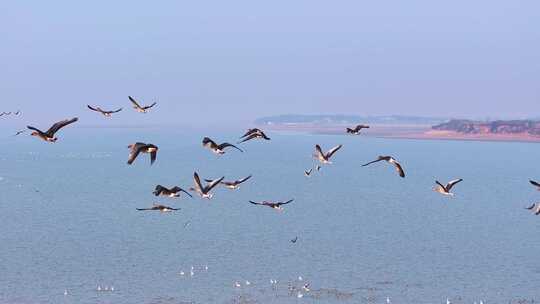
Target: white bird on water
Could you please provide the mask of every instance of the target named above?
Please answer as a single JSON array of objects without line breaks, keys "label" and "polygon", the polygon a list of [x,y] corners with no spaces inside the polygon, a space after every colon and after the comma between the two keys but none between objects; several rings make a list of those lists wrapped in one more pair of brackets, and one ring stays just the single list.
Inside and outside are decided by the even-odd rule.
[{"label": "white bird on water", "polygon": [[249,286],[250,284],[251,286],[251,282],[247,280],[245,281],[245,285]]},{"label": "white bird on water", "polygon": [[64,294],[64,296],[67,296],[68,295],[68,291],[69,290],[65,289]]},{"label": "white bird on water", "polygon": [[447,298],[446,300],[446,304],[451,304],[450,300]]},{"label": "white bird on water", "polygon": [[387,297],[386,302],[388,304],[392,303],[390,302],[390,298],[388,297]]},{"label": "white bird on water", "polygon": [[303,294],[299,292],[297,295],[297,298],[303,298]]},{"label": "white bird on water", "polygon": [[239,282],[235,282],[235,286],[236,288],[240,288],[241,286],[241,284]]}]

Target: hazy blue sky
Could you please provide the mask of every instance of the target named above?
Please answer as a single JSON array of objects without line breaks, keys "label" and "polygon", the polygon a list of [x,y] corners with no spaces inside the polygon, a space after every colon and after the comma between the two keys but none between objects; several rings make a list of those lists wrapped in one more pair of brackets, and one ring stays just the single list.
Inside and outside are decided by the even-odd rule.
[{"label": "hazy blue sky", "polygon": [[[464,0],[442,1],[330,1],[302,0],[244,1],[223,1],[4,1],[0,2],[1,63],[0,82],[3,109],[23,108],[27,119],[42,122],[78,115],[89,124],[100,122],[101,117],[84,111],[87,103],[113,108],[122,106],[129,111],[127,95],[132,95],[144,101],[158,100],[154,118],[164,122],[194,123],[198,121],[237,122],[251,121],[260,116],[284,113],[402,114],[486,117],[540,116],[540,1],[499,0],[479,1]],[[144,119],[132,112],[117,116],[117,123],[136,123]]]}]

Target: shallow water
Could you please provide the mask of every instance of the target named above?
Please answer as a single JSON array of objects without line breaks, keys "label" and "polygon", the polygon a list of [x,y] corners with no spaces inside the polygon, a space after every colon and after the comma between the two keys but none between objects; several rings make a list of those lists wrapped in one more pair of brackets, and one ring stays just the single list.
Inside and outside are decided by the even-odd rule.
[{"label": "shallow water", "polygon": [[[540,246],[536,236],[540,220],[522,207],[540,199],[540,193],[528,184],[528,178],[540,178],[540,169],[529,161],[540,152],[539,144],[441,141],[390,140],[362,137],[271,134],[272,142],[250,142],[243,145],[245,153],[231,151],[219,158],[200,147],[201,136],[152,130],[73,129],[61,134],[59,143],[47,144],[26,136],[1,139],[2,144],[13,148],[0,152],[0,303],[385,303],[388,296],[393,303],[445,303],[448,297],[453,303],[517,303],[521,300],[540,300],[538,291]],[[219,187],[213,200],[155,198],[151,193],[155,185],[190,187],[194,169],[204,178],[226,177],[234,180],[253,173],[253,178],[234,191]],[[314,164],[311,155],[315,142],[328,149],[341,142],[345,147],[335,155],[334,163],[307,179],[302,172]],[[152,168],[146,155],[127,167],[128,144],[137,140],[152,142],[160,147],[156,164]],[[390,154],[401,160],[408,178],[402,179],[385,163],[363,168],[359,166],[380,154]],[[431,190],[435,177],[445,182],[456,177],[463,177],[465,181],[455,187],[456,198],[442,197]],[[296,198],[283,212],[249,204],[248,200],[284,200]],[[154,201],[182,209],[176,213],[138,212],[134,208],[150,206]],[[219,140],[235,141],[239,133],[206,134]],[[288,292],[288,285],[301,286],[307,282],[311,284],[311,292]],[[114,286],[114,292],[97,291],[97,286]],[[297,244],[289,242],[298,235]]]}]

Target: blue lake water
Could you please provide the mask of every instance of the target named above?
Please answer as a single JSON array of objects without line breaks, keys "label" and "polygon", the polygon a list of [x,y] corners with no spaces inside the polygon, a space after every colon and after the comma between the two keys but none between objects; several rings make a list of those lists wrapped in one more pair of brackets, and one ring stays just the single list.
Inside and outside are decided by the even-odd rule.
[{"label": "blue lake water", "polygon": [[[0,303],[385,303],[388,296],[392,303],[445,303],[448,297],[452,303],[529,303],[533,300],[540,301],[540,243],[537,236],[540,220],[523,207],[540,199],[540,193],[528,184],[528,179],[540,178],[540,169],[534,161],[540,153],[540,144],[522,143],[394,140],[360,137],[270,133],[271,142],[254,141],[242,145],[246,153],[232,150],[220,158],[201,147],[200,141],[205,134],[219,141],[235,141],[242,132],[193,134],[159,129],[144,130],[74,129],[61,131],[59,143],[49,145],[27,135],[1,139],[0,170]],[[253,178],[234,191],[218,187],[212,200],[156,198],[151,194],[155,185],[190,187],[195,169],[204,178],[226,177],[230,181],[253,173]],[[307,179],[302,172],[314,165],[311,155],[317,142],[326,150],[340,143],[345,146],[335,154],[334,162]],[[147,154],[141,156],[133,166],[126,165],[129,144],[136,141],[150,142],[160,146],[157,163],[150,168]],[[407,174],[402,180],[388,164],[380,163],[364,168],[360,165],[384,154],[392,155],[402,162]],[[435,178],[445,182],[458,176],[465,180],[455,187],[456,197],[446,198],[432,191]],[[296,199],[281,212],[249,204],[249,200],[285,200]],[[154,201],[182,209],[175,213],[139,212],[134,208],[150,206]],[[312,291],[288,292],[289,285],[299,287],[308,282]],[[97,291],[97,286],[114,286],[114,292]],[[297,244],[289,242],[297,236]]]}]

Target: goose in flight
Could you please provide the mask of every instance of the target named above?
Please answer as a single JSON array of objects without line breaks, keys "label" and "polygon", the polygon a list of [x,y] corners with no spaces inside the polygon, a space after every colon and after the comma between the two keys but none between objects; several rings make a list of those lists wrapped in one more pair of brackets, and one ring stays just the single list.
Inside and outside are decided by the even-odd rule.
[{"label": "goose in flight", "polygon": [[294,201],[294,199],[292,199],[285,202],[277,202],[263,201],[261,202],[249,201],[251,204],[265,206],[272,208],[279,211],[281,211],[284,209],[281,206],[288,204]]},{"label": "goose in flight", "polygon": [[198,193],[202,198],[210,199],[214,196],[210,192],[213,188],[217,186],[219,183],[223,181],[224,177],[222,177],[218,179],[213,180],[205,185],[204,188],[197,172],[194,172],[194,185],[196,185],[188,190],[193,191],[194,191]]},{"label": "goose in flight", "polygon": [[332,164],[331,160],[330,159],[342,146],[341,144],[335,147],[328,151],[329,152],[324,153],[319,145],[317,145],[319,144],[315,145],[315,151],[314,158],[318,159],[321,163],[326,164]]},{"label": "goose in flight", "polygon": [[204,137],[202,141],[202,145],[207,148],[214,152],[216,154],[221,155],[225,153],[224,149],[228,147],[231,147],[243,152],[241,149],[229,143],[223,143],[219,145],[211,139],[208,137]]},{"label": "goose in flight", "polygon": [[147,144],[139,142],[136,142],[138,143],[128,145],[128,148],[131,149],[127,163],[130,165],[133,163],[140,153],[149,153],[150,155],[150,159],[151,165],[154,163],[157,157],[158,147],[152,144]]},{"label": "goose in flight", "polygon": [[396,169],[400,177],[404,178],[405,177],[405,173],[402,167],[396,159],[391,156],[379,156],[377,160],[375,160],[361,166],[367,166],[374,163],[382,161],[385,161],[395,166]]},{"label": "goose in flight", "polygon": [[[239,180],[228,182],[230,181],[222,181],[219,183],[225,186],[225,187],[229,189],[234,190],[238,189],[240,185],[252,177],[252,175],[251,175]],[[210,183],[214,181],[213,180],[207,179],[205,179],[205,181]]]},{"label": "goose in flight", "polygon": [[270,138],[266,136],[266,134],[261,130],[257,128],[253,128],[255,129],[249,129],[241,138],[242,140],[238,142],[239,144],[253,139],[259,139],[270,140]]},{"label": "goose in flight", "polygon": [[11,115],[11,112],[2,112],[1,114],[0,112],[0,117],[6,115],[7,116]]},{"label": "goose in flight", "polygon": [[540,183],[536,182],[537,181],[530,180],[530,182],[529,180],[530,184],[538,188],[536,189],[540,191]]},{"label": "goose in flight", "polygon": [[298,236],[294,237],[296,238],[290,240],[292,244],[293,243],[296,243],[298,239]]},{"label": "goose in flight", "polygon": [[464,180],[462,179],[456,179],[447,183],[447,185],[445,186],[437,180],[435,181],[437,185],[438,186],[434,187],[434,191],[435,191],[444,195],[450,196],[454,196],[454,193],[449,192],[451,191],[451,190],[454,186],[455,185],[460,182]]},{"label": "goose in flight", "polygon": [[367,125],[357,125],[356,127],[352,128],[346,128],[347,133],[354,135],[358,135],[360,134],[362,129],[366,129],[371,127]]},{"label": "goose in flight", "polygon": [[158,103],[156,102],[152,103],[151,105],[145,106],[141,106],[133,97],[129,96],[128,97],[131,102],[132,102],[134,110],[135,109],[141,113],[147,113],[149,109],[156,105]]},{"label": "goose in flight", "polygon": [[27,126],[28,129],[32,130],[31,136],[35,136],[42,139],[43,140],[49,142],[56,142],[58,138],[54,136],[60,129],[64,127],[77,121],[78,121],[78,117],[76,117],[69,120],[65,120],[58,122],[54,124],[45,132],[42,131],[36,128],[31,126]]},{"label": "goose in flight", "polygon": [[117,109],[119,110],[110,111],[106,111],[102,109],[99,107],[93,107],[89,105],[87,105],[88,108],[93,111],[100,113],[106,117],[110,117],[113,115],[111,114],[117,113],[123,110],[122,109],[122,108]]},{"label": "goose in flight", "polygon": [[152,193],[156,196],[165,196],[173,198],[178,197],[180,196],[180,192],[183,192],[189,196],[192,197],[192,195],[188,192],[181,188],[177,186],[173,187],[174,188],[169,189],[161,185],[157,185]]},{"label": "goose in flight", "polygon": [[168,206],[157,204],[154,203],[152,207],[148,208],[136,208],[136,210],[141,211],[153,211],[168,212],[180,210],[179,208],[173,208]]},{"label": "goose in flight", "polygon": [[313,171],[313,168],[308,169],[310,170],[306,170],[305,169],[304,174],[306,177],[310,177]]}]

